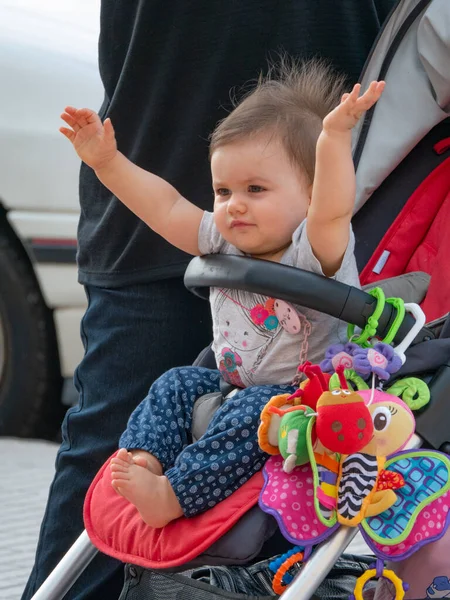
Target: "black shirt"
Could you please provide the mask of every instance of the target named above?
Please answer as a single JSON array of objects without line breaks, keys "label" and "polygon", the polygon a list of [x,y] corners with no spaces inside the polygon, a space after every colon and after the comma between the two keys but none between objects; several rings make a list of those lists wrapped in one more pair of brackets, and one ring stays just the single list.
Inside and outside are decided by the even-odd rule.
[{"label": "black shirt", "polygon": [[[115,130],[119,149],[132,161],[169,181],[188,199],[204,209],[211,209],[213,200],[208,155],[208,137],[216,124],[231,108],[230,91],[241,87],[267,67],[267,58],[283,50],[295,57],[324,56],[348,75],[350,82],[356,81],[380,27],[396,0],[102,0],[99,51],[100,74],[105,88],[105,99],[100,111],[101,118],[111,117]],[[93,171],[83,164],[81,169],[80,186],[81,214],[78,235],[79,279],[81,283],[113,287],[182,275],[190,258],[154,233],[107,190],[97,179]]]}]

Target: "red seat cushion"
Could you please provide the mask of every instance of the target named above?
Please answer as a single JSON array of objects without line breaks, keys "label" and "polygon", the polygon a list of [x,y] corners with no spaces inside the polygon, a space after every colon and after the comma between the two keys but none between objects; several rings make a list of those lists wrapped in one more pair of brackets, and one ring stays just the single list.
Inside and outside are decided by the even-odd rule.
[{"label": "red seat cushion", "polygon": [[86,529],[92,543],[102,552],[123,562],[129,562],[147,568],[172,568],[185,564],[201,554],[230,529],[252,507],[256,504],[263,485],[263,477],[261,472],[257,473],[237,491],[211,509],[195,517],[178,519],[162,529],[154,529],[145,524],[134,506],[116,493],[112,487],[108,460],[100,470],[91,485],[86,496],[84,507],[84,520]]}]

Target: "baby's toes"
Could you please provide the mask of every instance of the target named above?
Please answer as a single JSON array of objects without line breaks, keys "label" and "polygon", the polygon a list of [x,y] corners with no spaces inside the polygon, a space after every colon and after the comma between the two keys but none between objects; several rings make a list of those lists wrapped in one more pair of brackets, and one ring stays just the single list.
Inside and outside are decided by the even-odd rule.
[{"label": "baby's toes", "polygon": [[141,467],[148,468],[148,463],[146,458],[142,456],[136,455],[134,457],[133,455],[133,460],[134,464]]},{"label": "baby's toes", "polygon": [[112,469],[111,472],[111,479],[112,481],[119,480],[121,481],[130,479],[130,475],[129,471],[116,470]]},{"label": "baby's toes", "polygon": [[111,471],[120,471],[125,472],[129,470],[130,465],[127,463],[119,459],[112,459],[110,463],[110,467]]},{"label": "baby's toes", "polygon": [[120,486],[120,482],[116,480],[112,480],[111,483],[111,485],[115,492],[119,495],[123,497],[122,489]]},{"label": "baby's toes", "polygon": [[133,464],[133,459],[132,454],[125,449],[126,448],[121,448],[118,452],[115,458],[116,458],[125,462],[129,464]]}]

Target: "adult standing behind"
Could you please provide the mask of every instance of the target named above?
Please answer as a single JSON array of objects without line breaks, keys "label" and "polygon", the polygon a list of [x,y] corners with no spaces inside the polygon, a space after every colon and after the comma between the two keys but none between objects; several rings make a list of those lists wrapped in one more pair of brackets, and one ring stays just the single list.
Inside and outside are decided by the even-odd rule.
[{"label": "adult standing behind", "polygon": [[[217,121],[225,116],[230,106],[230,88],[239,88],[266,68],[269,55],[284,50],[293,57],[323,56],[348,75],[350,83],[356,81],[373,42],[394,0],[219,0],[169,0],[102,0],[99,64],[106,95],[99,116],[112,118],[120,150],[136,164],[163,177],[204,209],[211,209],[212,199],[207,138]],[[85,287],[89,305],[80,327],[86,353],[74,376],[79,395],[79,405],[69,410],[63,424],[63,441],[57,457],[56,471],[40,533],[35,564],[22,600],[30,598],[83,529],[82,508],[85,492],[98,469],[115,449],[127,419],[157,377],[173,366],[190,363],[211,340],[208,305],[185,291],[182,276],[190,258],[164,241],[129,211],[99,182],[93,171],[83,164],[80,177],[79,280]],[[65,598],[78,600],[119,597],[123,581],[123,565],[105,556],[97,556]]]}]

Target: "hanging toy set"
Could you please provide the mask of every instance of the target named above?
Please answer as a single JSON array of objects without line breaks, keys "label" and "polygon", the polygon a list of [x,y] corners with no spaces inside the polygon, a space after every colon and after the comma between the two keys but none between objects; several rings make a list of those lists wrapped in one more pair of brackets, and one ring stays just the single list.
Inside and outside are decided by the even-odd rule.
[{"label": "hanging toy set", "polygon": [[[450,458],[445,454],[429,450],[403,450],[416,430],[413,412],[429,403],[430,395],[427,385],[415,377],[401,378],[385,390],[384,386],[406,361],[405,351],[423,326],[425,317],[416,304],[405,304],[399,299],[386,299],[381,289],[377,288],[370,292],[377,300],[377,306],[365,329],[356,337],[353,326],[349,326],[347,343],[330,346],[320,366],[307,363],[298,368],[307,378],[294,394],[274,396],[262,411],[258,435],[260,448],[271,455],[263,470],[265,481],[259,501],[262,510],[274,516],[283,534],[295,547],[270,565],[274,573],[273,590],[280,595],[292,580],[291,567],[305,563],[316,545],[326,539],[341,525],[359,528],[376,558],[373,566],[357,580],[352,600],[362,600],[363,587],[370,579],[383,577],[391,581],[395,590],[395,600],[401,600],[409,586],[392,571],[384,567],[384,562],[405,559],[421,547],[442,537],[450,523]],[[387,301],[397,308],[397,316],[387,336],[381,341],[375,338],[379,318]],[[407,310],[415,316],[416,323],[401,344],[393,348],[392,343]]]}]

